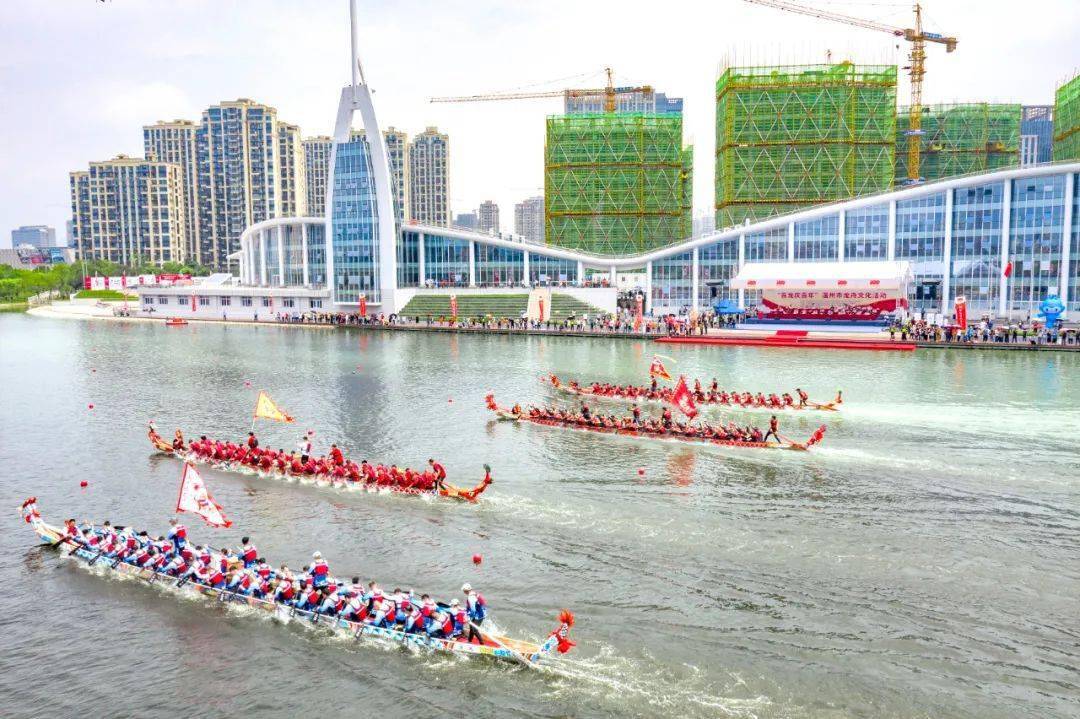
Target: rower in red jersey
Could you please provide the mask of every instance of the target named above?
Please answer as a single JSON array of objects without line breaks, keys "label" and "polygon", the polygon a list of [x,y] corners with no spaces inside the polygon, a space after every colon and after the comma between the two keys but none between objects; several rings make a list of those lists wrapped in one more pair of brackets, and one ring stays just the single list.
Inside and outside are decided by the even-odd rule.
[{"label": "rower in red jersey", "polygon": [[808,395],[800,388],[796,388],[796,392],[799,398],[799,402],[798,407],[803,408],[807,405],[808,399]]},{"label": "rower in red jersey", "polygon": [[330,457],[333,464],[339,466],[344,465],[344,459],[342,451],[338,448],[336,444],[331,444]]},{"label": "rower in red jersey", "polygon": [[247,441],[246,442],[249,449],[253,450],[258,448],[259,444],[257,439],[252,430],[248,435]]},{"label": "rower in red jersey", "polygon": [[763,441],[767,442],[770,436],[774,437],[778,443],[783,443],[778,433],[778,420],[775,414],[771,416],[768,432],[764,436]]},{"label": "rower in red jersey", "polygon": [[440,463],[436,462],[431,458],[429,458],[428,462],[431,469],[435,476],[435,483],[440,489],[444,489],[445,485],[444,483],[447,476],[446,470]]}]

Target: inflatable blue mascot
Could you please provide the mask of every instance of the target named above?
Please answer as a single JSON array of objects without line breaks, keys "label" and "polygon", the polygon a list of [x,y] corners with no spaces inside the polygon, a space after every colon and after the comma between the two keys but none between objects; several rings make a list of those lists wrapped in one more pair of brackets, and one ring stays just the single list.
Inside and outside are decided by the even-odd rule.
[{"label": "inflatable blue mascot", "polygon": [[1046,328],[1051,330],[1059,328],[1060,316],[1065,310],[1065,306],[1057,294],[1049,294],[1041,303],[1039,307],[1039,315],[1044,319]]}]

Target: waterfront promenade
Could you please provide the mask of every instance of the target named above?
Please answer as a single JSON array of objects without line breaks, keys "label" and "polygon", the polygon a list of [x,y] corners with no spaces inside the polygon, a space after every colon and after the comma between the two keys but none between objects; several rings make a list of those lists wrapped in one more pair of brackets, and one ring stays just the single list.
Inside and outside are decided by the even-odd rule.
[{"label": "waterfront promenade", "polygon": [[[760,339],[772,335],[772,330],[751,330],[711,327],[691,332],[683,325],[668,326],[654,319],[648,319],[640,331],[635,331],[631,321],[610,319],[589,321],[581,320],[562,322],[532,322],[522,319],[499,318],[450,320],[446,318],[396,318],[392,321],[349,314],[340,313],[290,317],[282,316],[262,321],[219,319],[189,319],[190,323],[286,327],[324,329],[348,328],[380,332],[425,332],[461,334],[542,336],[650,340],[676,336],[704,336],[722,338]],[[912,343],[921,348],[974,350],[1080,352],[1080,338],[1074,328],[1063,333],[1056,342],[1048,342],[1044,334],[984,333],[973,330],[969,336],[947,336],[930,328],[912,328],[907,332],[883,330],[880,335],[868,335],[882,342]],[[123,314],[120,306],[113,307],[103,303],[72,302],[62,301],[31,309],[28,314],[44,318],[142,322],[163,322],[165,317],[147,315],[136,310]],[[868,339],[867,333],[815,332],[815,336],[830,339]]]}]

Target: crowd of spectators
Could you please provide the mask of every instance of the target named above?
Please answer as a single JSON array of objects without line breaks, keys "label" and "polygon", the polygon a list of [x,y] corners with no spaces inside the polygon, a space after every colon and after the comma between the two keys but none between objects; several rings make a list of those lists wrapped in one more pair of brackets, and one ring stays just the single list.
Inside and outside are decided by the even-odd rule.
[{"label": "crowd of spectators", "polygon": [[894,340],[950,344],[981,344],[994,343],[999,344],[1054,345],[1080,345],[1078,329],[1061,327],[1048,329],[1041,322],[1028,320],[1008,323],[996,323],[989,318],[985,318],[964,328],[951,325],[943,326],[923,320],[910,319],[893,323],[889,328],[890,339]]}]

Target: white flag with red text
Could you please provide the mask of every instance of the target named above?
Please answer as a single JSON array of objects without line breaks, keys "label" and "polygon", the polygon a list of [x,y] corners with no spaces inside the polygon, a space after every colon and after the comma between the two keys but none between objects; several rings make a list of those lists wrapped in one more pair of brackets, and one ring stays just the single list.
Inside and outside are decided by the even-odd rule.
[{"label": "white flag with red text", "polygon": [[186,463],[183,470],[176,510],[178,512],[190,512],[201,516],[206,523],[216,527],[229,527],[232,523],[225,516],[221,506],[216,503],[210,494],[203,479],[192,464]]}]

